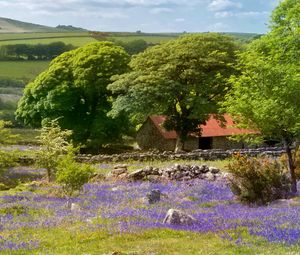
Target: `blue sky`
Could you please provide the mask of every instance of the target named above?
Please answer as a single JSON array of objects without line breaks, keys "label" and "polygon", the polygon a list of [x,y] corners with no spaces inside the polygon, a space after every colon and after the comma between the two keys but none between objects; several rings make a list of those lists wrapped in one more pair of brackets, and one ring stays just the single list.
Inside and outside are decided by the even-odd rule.
[{"label": "blue sky", "polygon": [[268,29],[267,25],[271,12],[280,0],[168,0],[37,0],[0,0],[0,17],[10,18],[35,23],[52,26],[56,26],[59,24],[77,26],[92,30],[105,31],[135,31],[140,30],[144,32],[180,32],[184,31],[191,32],[216,31],[217,32],[244,32],[265,33]]}]

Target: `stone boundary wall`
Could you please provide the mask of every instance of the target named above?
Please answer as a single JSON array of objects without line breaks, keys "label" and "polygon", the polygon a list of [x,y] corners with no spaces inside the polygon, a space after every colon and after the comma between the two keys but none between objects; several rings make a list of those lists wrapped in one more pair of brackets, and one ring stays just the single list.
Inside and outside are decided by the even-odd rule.
[{"label": "stone boundary wall", "polygon": [[107,155],[102,154],[98,155],[77,155],[77,161],[80,162],[90,163],[109,162],[119,162],[131,160],[138,161],[147,161],[158,160],[162,161],[173,160],[222,160],[228,158],[237,153],[253,157],[256,156],[268,156],[276,158],[280,156],[285,152],[283,147],[266,147],[265,148],[249,149],[220,150],[197,150],[190,152],[175,153],[173,152],[159,152],[155,151],[145,152],[135,152],[119,154]]}]

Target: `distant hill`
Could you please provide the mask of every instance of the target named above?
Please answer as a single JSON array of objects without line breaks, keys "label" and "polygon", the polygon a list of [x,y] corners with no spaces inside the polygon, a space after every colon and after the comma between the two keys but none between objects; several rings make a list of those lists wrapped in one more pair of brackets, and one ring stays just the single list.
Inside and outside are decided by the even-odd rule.
[{"label": "distant hill", "polygon": [[57,29],[68,32],[84,32],[88,30],[79,27],[75,27],[71,25],[60,25],[56,26]]},{"label": "distant hill", "polygon": [[35,24],[11,19],[7,18],[0,17],[0,33],[19,33],[46,32],[44,33],[51,32],[83,32],[87,30],[80,28],[71,26],[71,25],[66,26],[64,25],[60,25],[56,27],[52,27]]}]

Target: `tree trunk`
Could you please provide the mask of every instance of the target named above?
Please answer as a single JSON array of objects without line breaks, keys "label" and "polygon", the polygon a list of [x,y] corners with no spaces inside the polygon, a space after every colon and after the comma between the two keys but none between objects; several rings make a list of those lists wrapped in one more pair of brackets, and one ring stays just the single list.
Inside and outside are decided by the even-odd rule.
[{"label": "tree trunk", "polygon": [[52,174],[51,173],[51,169],[47,169],[47,180],[49,184],[51,181]]},{"label": "tree trunk", "polygon": [[175,154],[176,153],[184,151],[184,141],[181,136],[182,135],[177,135],[175,150]]},{"label": "tree trunk", "polygon": [[287,166],[290,174],[291,182],[291,191],[294,193],[298,192],[297,191],[297,184],[295,172],[295,164],[292,153],[290,146],[290,144],[287,138],[285,138],[283,139],[286,155],[287,153]]}]

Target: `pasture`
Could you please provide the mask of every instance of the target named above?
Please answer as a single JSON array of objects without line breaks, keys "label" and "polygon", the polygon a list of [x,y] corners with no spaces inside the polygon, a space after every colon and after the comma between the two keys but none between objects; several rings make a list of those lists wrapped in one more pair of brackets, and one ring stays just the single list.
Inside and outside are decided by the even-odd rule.
[{"label": "pasture", "polygon": [[0,61],[0,77],[5,77],[14,79],[18,79],[28,81],[34,79],[36,76],[47,68],[49,64],[49,61]]},{"label": "pasture", "polygon": [[[300,204],[299,197],[292,200],[290,207],[274,204],[259,207],[243,205],[237,201],[224,180],[215,181],[198,180],[187,182],[152,183],[148,182],[120,182],[92,181],[84,186],[83,190],[78,195],[70,200],[64,196],[60,186],[49,184],[42,180],[38,180],[21,184],[14,189],[0,192],[0,213],[2,227],[0,237],[0,246],[1,254],[79,254],[152,255],[156,254],[173,255],[213,254],[218,255],[246,254],[277,255],[287,254],[294,255],[299,254],[300,226]],[[197,220],[196,224],[185,226],[163,224],[163,219],[170,208],[179,209],[191,215]],[[18,167],[10,172],[10,178],[18,178],[29,173],[33,176],[43,174],[42,170]],[[152,204],[147,203],[147,193],[154,189],[159,189],[164,195],[159,202]],[[176,161],[162,163],[156,162],[127,162],[130,167],[138,166],[142,167],[150,164],[165,165],[177,163]],[[111,169],[114,164],[100,164],[96,166],[100,175],[106,169]],[[76,205],[70,208],[69,203]]]},{"label": "pasture", "polygon": [[85,32],[64,32],[66,33],[60,32],[62,33],[14,33],[0,34],[0,45],[21,44],[47,44],[60,41],[65,43],[66,44],[71,44],[75,46],[82,46],[86,44],[91,42],[95,42],[96,40],[89,35],[89,33]]}]

